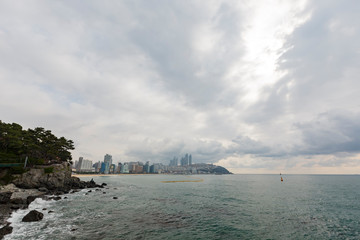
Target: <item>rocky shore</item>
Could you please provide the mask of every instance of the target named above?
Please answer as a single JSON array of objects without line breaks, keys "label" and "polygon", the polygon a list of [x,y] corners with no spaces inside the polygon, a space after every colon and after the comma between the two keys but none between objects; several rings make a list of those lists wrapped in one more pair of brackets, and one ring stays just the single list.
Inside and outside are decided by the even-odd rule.
[{"label": "rocky shore", "polygon": [[[62,194],[75,192],[85,188],[103,188],[105,184],[99,185],[92,180],[88,182],[82,181],[79,178],[71,176],[71,170],[68,163],[64,163],[60,164],[56,164],[43,166],[39,166],[30,169],[26,172],[20,175],[14,175],[11,183],[4,186],[0,186],[0,240],[7,234],[11,234],[12,230],[11,223],[7,222],[7,220],[15,210],[28,208],[29,204],[37,198],[42,198],[46,200],[60,200]],[[32,213],[32,215],[39,217],[38,213]],[[50,197],[54,195],[56,197]]]}]

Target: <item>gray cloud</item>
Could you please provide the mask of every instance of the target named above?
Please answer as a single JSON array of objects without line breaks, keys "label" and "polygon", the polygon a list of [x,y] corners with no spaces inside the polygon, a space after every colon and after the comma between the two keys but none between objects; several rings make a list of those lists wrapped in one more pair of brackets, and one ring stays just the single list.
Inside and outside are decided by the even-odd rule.
[{"label": "gray cloud", "polygon": [[[46,2],[34,2],[30,5],[12,1],[1,1],[0,6],[0,113],[2,121],[19,123],[26,127],[42,126],[75,141],[74,159],[82,155],[93,160],[101,160],[105,153],[113,154],[115,161],[148,160],[167,163],[170,158],[192,152],[195,162],[217,162],[222,160],[236,168],[269,168],[307,166],[341,166],[345,164],[358,164],[351,158],[360,153],[359,136],[360,127],[357,121],[360,112],[359,81],[359,26],[358,15],[360,4],[355,1],[308,1],[302,8],[299,0],[291,3],[274,0],[269,6],[266,2],[211,1],[206,4],[198,1],[187,2],[181,1],[109,1],[105,3],[96,1]],[[250,102],[245,98],[252,90],[256,93]],[[267,79],[280,73],[284,73],[275,80]],[[273,75],[265,74],[272,68]]]}]

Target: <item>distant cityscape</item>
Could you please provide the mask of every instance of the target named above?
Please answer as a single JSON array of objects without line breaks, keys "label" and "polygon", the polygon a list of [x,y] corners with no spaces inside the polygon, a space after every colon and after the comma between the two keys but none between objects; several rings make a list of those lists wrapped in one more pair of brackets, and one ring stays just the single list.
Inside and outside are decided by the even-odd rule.
[{"label": "distant cityscape", "polygon": [[154,163],[152,164],[148,161],[144,163],[140,161],[134,162],[126,162],[115,164],[113,162],[112,155],[108,154],[104,155],[104,161],[99,161],[93,164],[91,160],[84,159],[83,157],[79,157],[79,160],[75,161],[72,167],[74,172],[79,173],[111,174],[161,174],[165,173],[174,174],[203,174],[216,173],[216,171],[219,167],[212,164],[199,163],[195,164],[193,162],[192,155],[187,153],[179,159],[178,157],[174,157],[170,160],[168,166],[161,163]]}]

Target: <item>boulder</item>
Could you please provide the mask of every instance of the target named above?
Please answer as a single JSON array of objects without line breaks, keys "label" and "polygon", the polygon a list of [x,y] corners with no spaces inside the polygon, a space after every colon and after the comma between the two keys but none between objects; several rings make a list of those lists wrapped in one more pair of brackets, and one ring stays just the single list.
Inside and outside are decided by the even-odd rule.
[{"label": "boulder", "polygon": [[0,229],[0,238],[1,240],[4,236],[5,235],[12,233],[13,227],[10,226],[10,224],[7,224],[7,225],[1,228]]},{"label": "boulder", "polygon": [[23,217],[22,221],[25,222],[30,222],[39,221],[43,219],[43,213],[39,212],[35,210],[33,210],[28,213],[28,214]]},{"label": "boulder", "polygon": [[34,201],[37,197],[38,196],[28,196],[27,199],[27,204],[29,204]]},{"label": "boulder", "polygon": [[14,205],[10,206],[10,209],[15,210],[21,209],[20,208],[20,206],[18,205]]}]

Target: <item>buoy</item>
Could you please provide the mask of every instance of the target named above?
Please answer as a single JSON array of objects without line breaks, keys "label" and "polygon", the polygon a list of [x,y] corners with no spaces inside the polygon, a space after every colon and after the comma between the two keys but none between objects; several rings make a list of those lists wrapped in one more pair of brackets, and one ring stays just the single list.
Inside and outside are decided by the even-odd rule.
[{"label": "buoy", "polygon": [[283,178],[281,176],[281,182],[283,182]]}]

